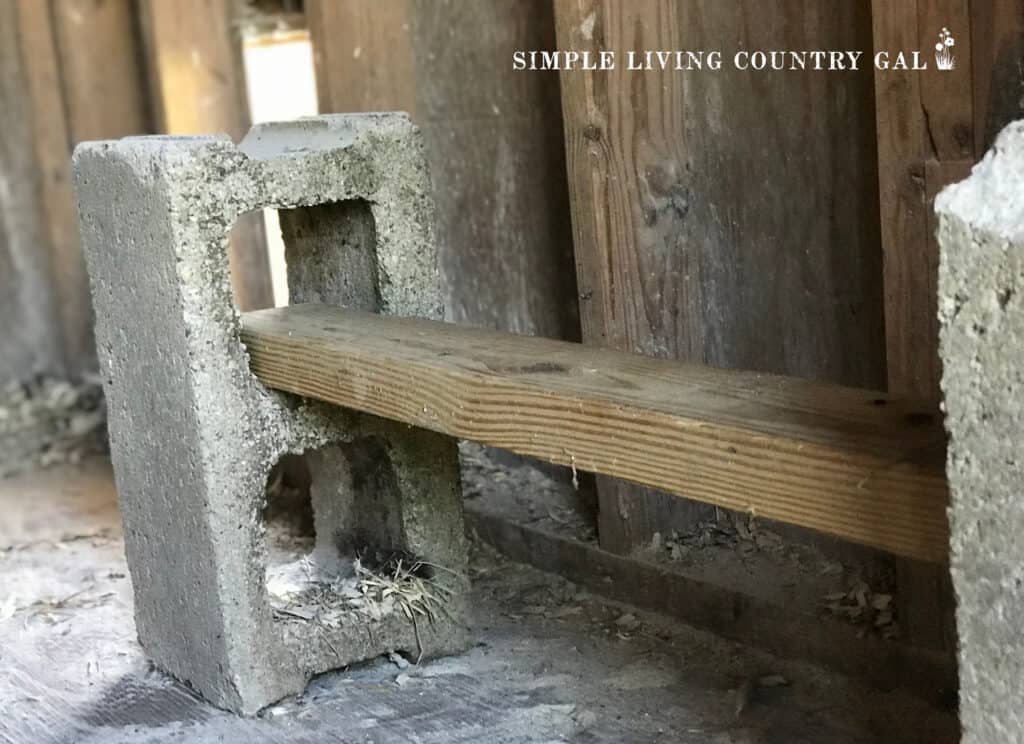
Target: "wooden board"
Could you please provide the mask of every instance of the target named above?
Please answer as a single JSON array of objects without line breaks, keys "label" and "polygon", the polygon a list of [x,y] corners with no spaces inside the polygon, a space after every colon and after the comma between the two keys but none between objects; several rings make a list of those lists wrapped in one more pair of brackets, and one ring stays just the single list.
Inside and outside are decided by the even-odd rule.
[{"label": "wooden board", "polygon": [[[944,186],[965,177],[976,154],[978,110],[977,82],[979,61],[987,55],[990,42],[980,35],[976,15],[989,0],[919,0],[897,3],[875,0],[872,5],[876,49],[889,51],[921,49],[927,71],[880,71],[875,74],[880,203],[885,275],[885,303],[889,392],[939,399],[940,362],[938,354],[937,283],[938,249],[935,240],[934,197]],[[899,588],[897,612],[905,635],[911,642],[956,653],[955,604],[948,571],[906,561],[893,564]],[[943,27],[955,36],[956,67],[951,71],[937,70],[933,50]]]},{"label": "wooden board", "polygon": [[[962,177],[970,164],[983,156],[1001,127],[1024,114],[1024,76],[1018,63],[1024,54],[1024,4],[1019,0],[918,0],[902,3],[874,0],[872,11],[876,49],[920,49],[929,69],[916,72],[880,72],[875,75],[880,197],[885,271],[885,290],[889,391],[938,399],[941,370],[937,352],[938,326],[936,316],[935,274],[937,251],[933,236],[932,200],[942,187]],[[954,34],[956,65],[952,71],[937,70],[932,52],[942,28]]]},{"label": "wooden board", "polygon": [[[726,367],[760,370],[875,388],[884,386],[884,350],[869,68],[856,73],[745,72],[732,69],[731,56],[736,49],[870,49],[870,18],[864,4],[819,2],[745,3],[652,1],[640,3],[564,0],[555,4],[559,49],[617,51],[615,71],[564,71],[561,81],[583,340],[591,344]],[[655,530],[679,527],[702,510],[684,510],[682,502],[601,479],[601,543],[619,553],[647,543]],[[626,70],[626,52],[639,49],[719,49],[726,55],[722,70]]]},{"label": "wooden board", "polygon": [[[234,3],[230,0],[178,0],[174,2],[144,0],[141,4],[146,53],[150,77],[154,111],[159,132],[175,135],[217,133],[228,133],[237,143],[247,131],[250,123],[241,53],[241,43],[233,16]],[[235,300],[242,310],[273,306],[273,295],[261,214],[247,214],[239,219],[232,233],[229,254]]]},{"label": "wooden board", "polygon": [[415,319],[390,318],[318,305],[298,305],[242,315],[243,339],[250,351],[252,371],[268,386],[564,465],[639,482],[708,503],[822,531],[857,542],[932,561],[945,561],[948,549],[942,427],[938,417],[882,394],[776,376],[711,369],[554,341]]}]

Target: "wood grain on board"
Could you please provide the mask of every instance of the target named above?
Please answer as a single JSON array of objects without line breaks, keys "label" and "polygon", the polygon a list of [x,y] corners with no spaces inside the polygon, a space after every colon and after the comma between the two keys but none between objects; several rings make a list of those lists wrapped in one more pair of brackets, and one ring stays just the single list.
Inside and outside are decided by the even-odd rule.
[{"label": "wood grain on board", "polygon": [[569,343],[417,319],[388,317],[313,304],[243,314],[242,337],[250,353],[252,371],[268,386],[574,468],[624,478],[723,507],[789,523],[924,560],[944,562],[948,552],[947,491],[943,467],[944,437],[939,416],[879,393],[785,377],[688,365]]}]

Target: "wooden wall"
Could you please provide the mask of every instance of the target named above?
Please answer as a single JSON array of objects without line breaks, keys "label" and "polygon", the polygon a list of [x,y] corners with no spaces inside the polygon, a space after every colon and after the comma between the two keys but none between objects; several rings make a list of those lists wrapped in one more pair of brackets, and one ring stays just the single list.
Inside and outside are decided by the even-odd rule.
[{"label": "wooden wall", "polygon": [[[885,352],[871,71],[823,74],[811,71],[770,74],[736,70],[727,62],[719,72],[628,71],[624,63],[627,50],[652,49],[752,49],[866,49],[871,47],[870,9],[864,4],[794,0],[772,3],[740,3],[711,1],[622,3],[614,0],[561,0],[555,4],[560,49],[615,50],[621,63],[612,72],[564,72],[561,79],[583,335],[586,342],[635,352],[728,367],[767,371],[873,388],[884,387]],[[706,510],[681,507],[677,499],[608,479],[599,479],[602,546],[622,553],[650,541],[653,532],[682,526]]]},{"label": "wooden wall", "polygon": [[0,3],[0,280],[0,383],[40,373],[76,376],[95,365],[88,284],[77,236],[77,219],[71,185],[69,156],[75,142],[87,139],[117,137],[149,130],[148,104],[142,83],[135,12],[130,0],[64,0],[54,3],[19,0]]},{"label": "wooden wall", "polygon": [[[248,129],[248,116],[232,0],[184,0],[174,3],[145,0],[10,0],[0,4],[0,274],[0,384],[41,374],[77,377],[95,366],[88,281],[77,235],[77,218],[70,178],[70,154],[76,142],[148,133],[226,132],[238,138]],[[272,304],[261,220],[242,220],[233,237],[231,255],[236,298],[244,309]]]},{"label": "wooden wall", "polygon": [[[408,109],[425,130],[437,191],[443,264],[452,319],[558,337],[601,343],[648,353],[889,388],[935,398],[939,371],[935,353],[934,260],[929,201],[942,185],[963,175],[1003,124],[1023,112],[1024,4],[1019,0],[912,0],[908,3],[787,0],[765,3],[653,0],[637,3],[591,0],[499,0],[469,3],[446,0],[307,0],[306,15],[315,39],[323,110]],[[4,298],[9,337],[30,339],[4,353],[0,378],[28,369],[73,370],[91,364],[90,318],[68,183],[67,153],[76,141],[152,131],[224,131],[239,137],[248,124],[234,0],[54,0],[5,3],[3,64],[7,198],[4,261],[14,266],[15,244],[39,246],[17,262],[26,275]],[[956,33],[959,65],[953,73],[810,75],[611,73],[558,75],[513,72],[509,55],[519,48],[808,46],[930,50],[941,25]],[[240,240],[232,256],[242,306],[267,305],[270,291],[260,235]],[[267,0],[255,6],[295,11],[297,3]],[[37,321],[52,333],[29,331]]]},{"label": "wooden wall", "polygon": [[307,0],[306,9],[315,47],[321,111],[407,110],[423,131],[434,189],[441,265],[449,317],[458,322],[557,338],[578,339],[579,333],[557,76],[516,74],[510,64],[514,49],[554,47],[553,13],[549,0],[495,0],[469,3],[452,0]]}]

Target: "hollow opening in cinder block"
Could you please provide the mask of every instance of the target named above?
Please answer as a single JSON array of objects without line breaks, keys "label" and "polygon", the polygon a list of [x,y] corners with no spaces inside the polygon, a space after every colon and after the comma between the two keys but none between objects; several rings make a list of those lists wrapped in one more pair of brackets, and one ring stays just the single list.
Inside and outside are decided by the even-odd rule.
[{"label": "hollow opening in cinder block", "polygon": [[308,466],[303,456],[286,454],[270,470],[265,489],[265,500],[261,515],[265,529],[268,584],[289,565],[301,560],[313,550],[315,543],[315,525],[310,493],[311,479]]},{"label": "hollow opening in cinder block", "polygon": [[281,236],[284,244],[291,304],[318,302],[369,312],[379,312],[381,300],[376,251],[376,226],[369,202],[362,198],[278,211]]},{"label": "hollow opening in cinder block", "polygon": [[251,211],[239,216],[232,228],[229,237],[228,262],[235,305],[243,311],[285,306],[289,304],[289,289],[284,244],[281,232],[278,210],[268,209]]},{"label": "hollow opening in cinder block", "polygon": [[[444,583],[434,583],[435,567],[407,550],[403,538],[399,484],[385,442],[372,436],[309,451],[302,457],[286,456],[268,478],[268,498],[264,512],[267,540],[266,588],[275,620],[289,624],[289,631],[301,630],[301,624],[314,623],[320,627],[333,628],[381,620],[398,612],[408,618],[411,612],[425,618],[443,610],[449,587]],[[304,465],[309,478],[305,501],[295,490],[295,478],[289,479],[289,466]]]},{"label": "hollow opening in cinder block", "polygon": [[[254,16],[241,25],[243,61],[250,118],[253,124],[292,120],[318,114],[318,108],[312,44],[301,13],[294,16],[275,14],[271,24],[262,16]],[[266,255],[269,265],[274,307],[289,305],[284,244],[282,240],[277,210],[267,208],[261,214],[266,237]]]},{"label": "hollow opening in cinder block", "polygon": [[[337,305],[368,312],[379,312],[381,303],[376,251],[376,227],[369,202],[360,199],[287,209],[268,209],[241,214],[230,235],[229,266],[236,304],[243,310],[263,307],[315,302]],[[265,279],[268,268],[270,287],[261,285],[260,275]],[[265,242],[258,240],[260,227],[265,235]],[[262,301],[252,302],[252,297],[263,297]]]}]

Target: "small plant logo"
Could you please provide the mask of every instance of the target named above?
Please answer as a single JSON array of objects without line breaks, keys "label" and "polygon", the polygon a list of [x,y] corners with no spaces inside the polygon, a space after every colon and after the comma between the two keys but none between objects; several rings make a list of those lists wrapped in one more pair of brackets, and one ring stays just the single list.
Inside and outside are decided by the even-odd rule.
[{"label": "small plant logo", "polygon": [[955,66],[955,57],[952,52],[952,49],[955,45],[955,39],[948,29],[944,27],[939,34],[939,41],[935,46],[936,51],[935,56],[937,67],[941,70],[953,70]]}]

